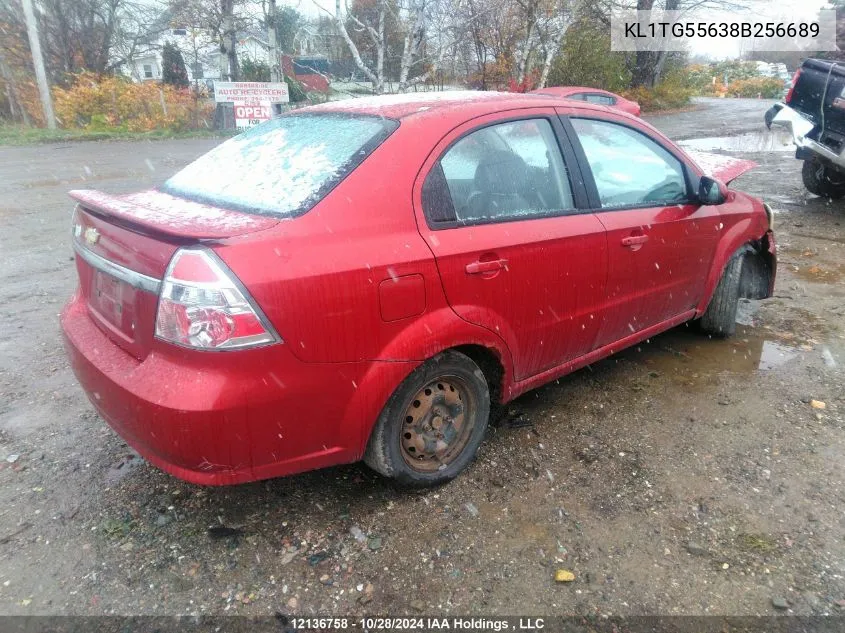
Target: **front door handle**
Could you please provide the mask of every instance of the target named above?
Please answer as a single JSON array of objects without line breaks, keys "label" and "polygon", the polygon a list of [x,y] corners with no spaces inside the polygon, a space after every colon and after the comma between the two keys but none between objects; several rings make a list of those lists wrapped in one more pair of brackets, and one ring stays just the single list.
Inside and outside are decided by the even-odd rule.
[{"label": "front door handle", "polygon": [[626,247],[642,245],[650,239],[647,235],[632,235],[626,237],[621,240],[621,244]]},{"label": "front door handle", "polygon": [[500,270],[506,268],[508,261],[507,259],[496,259],[498,260],[484,261],[476,261],[466,265],[466,274],[480,274]]}]

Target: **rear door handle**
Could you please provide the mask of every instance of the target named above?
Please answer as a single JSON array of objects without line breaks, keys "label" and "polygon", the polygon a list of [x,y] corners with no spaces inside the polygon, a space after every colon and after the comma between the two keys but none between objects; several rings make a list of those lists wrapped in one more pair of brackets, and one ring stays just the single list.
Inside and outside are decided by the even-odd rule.
[{"label": "rear door handle", "polygon": [[507,267],[508,260],[504,259],[497,259],[499,260],[485,261],[476,261],[466,265],[466,274],[479,274],[503,269]]},{"label": "rear door handle", "polygon": [[621,241],[622,246],[632,246],[641,245],[648,241],[649,237],[646,235],[634,235],[625,237]]}]

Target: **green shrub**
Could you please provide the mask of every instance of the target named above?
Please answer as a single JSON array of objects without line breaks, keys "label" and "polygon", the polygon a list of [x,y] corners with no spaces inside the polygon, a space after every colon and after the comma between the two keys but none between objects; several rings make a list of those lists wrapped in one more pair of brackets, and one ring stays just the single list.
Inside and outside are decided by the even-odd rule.
[{"label": "green shrub", "polygon": [[289,98],[290,102],[294,103],[306,101],[308,97],[302,84],[295,79],[285,75],[284,79],[288,86]]},{"label": "green shrub", "polygon": [[727,90],[727,94],[732,97],[757,98],[778,98],[782,95],[784,88],[784,82],[776,78],[756,77],[758,78],[742,79],[736,80],[730,83]]},{"label": "green shrub", "polygon": [[681,73],[674,73],[665,78],[663,82],[652,88],[642,86],[622,91],[622,95],[639,103],[643,112],[652,112],[682,108],[689,105],[693,90],[685,85]]},{"label": "green shrub", "polygon": [[189,82],[187,72],[182,54],[178,48],[170,42],[166,42],[162,51],[162,83],[170,85],[179,88],[184,88],[189,86]]},{"label": "green shrub", "polygon": [[631,73],[626,64],[626,57],[624,53],[610,52],[610,40],[607,28],[590,20],[581,20],[568,29],[562,43],[560,50],[553,63],[547,82],[547,86],[577,86],[594,87],[617,92],[630,85]]}]

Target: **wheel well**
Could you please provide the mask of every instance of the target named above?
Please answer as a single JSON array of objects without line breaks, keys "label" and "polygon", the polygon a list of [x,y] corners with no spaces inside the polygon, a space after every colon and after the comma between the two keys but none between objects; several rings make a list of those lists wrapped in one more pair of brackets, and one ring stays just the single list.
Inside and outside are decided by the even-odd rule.
[{"label": "wheel well", "polygon": [[751,299],[763,299],[768,297],[774,270],[774,264],[772,256],[768,251],[768,245],[765,238],[745,245],[742,250],[743,261],[740,282],[740,297]]},{"label": "wheel well", "polygon": [[480,345],[463,345],[453,348],[454,350],[464,354],[479,366],[483,373],[487,382],[490,393],[491,403],[501,404],[504,373],[504,368],[499,358],[495,352],[488,348]]}]

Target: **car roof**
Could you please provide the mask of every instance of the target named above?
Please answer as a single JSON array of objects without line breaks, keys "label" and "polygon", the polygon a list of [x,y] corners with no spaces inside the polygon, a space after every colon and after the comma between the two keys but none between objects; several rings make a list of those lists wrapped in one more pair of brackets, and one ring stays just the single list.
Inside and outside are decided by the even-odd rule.
[{"label": "car roof", "polygon": [[537,93],[517,93],[486,91],[434,91],[428,92],[393,94],[349,99],[324,103],[306,108],[305,112],[316,112],[320,111],[356,114],[370,114],[394,119],[423,118],[448,114],[456,118],[469,118],[489,113],[515,109],[546,106],[575,107],[586,110],[610,111],[607,107],[583,102],[574,102],[561,96]]}]

